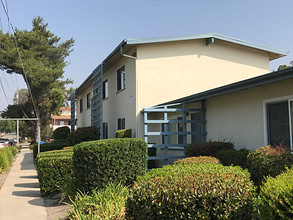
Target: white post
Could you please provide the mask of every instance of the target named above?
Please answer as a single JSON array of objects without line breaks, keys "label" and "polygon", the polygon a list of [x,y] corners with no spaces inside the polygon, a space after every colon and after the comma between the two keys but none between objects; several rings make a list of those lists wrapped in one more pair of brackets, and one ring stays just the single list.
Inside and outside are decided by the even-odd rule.
[{"label": "white post", "polygon": [[17,145],[19,145],[19,119],[17,119],[17,137],[16,135],[17,141]]},{"label": "white post", "polygon": [[38,129],[37,127],[38,130],[38,153],[40,153],[40,123],[38,118],[37,125]]}]

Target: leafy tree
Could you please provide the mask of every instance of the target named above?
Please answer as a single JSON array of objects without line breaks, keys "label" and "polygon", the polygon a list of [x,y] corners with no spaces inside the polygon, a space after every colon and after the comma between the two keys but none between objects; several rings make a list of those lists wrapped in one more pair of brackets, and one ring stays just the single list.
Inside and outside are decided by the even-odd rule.
[{"label": "leafy tree", "polygon": [[293,67],[293,61],[291,61],[289,66],[285,65],[287,64],[281,65],[278,67],[278,71],[281,70],[286,69],[292,67]]},{"label": "leafy tree", "polygon": [[0,132],[11,132],[16,130],[16,121],[8,120],[0,120]]},{"label": "leafy tree", "polygon": [[28,102],[29,98],[29,93],[28,89],[20,89],[16,91],[14,95],[14,99],[13,100],[15,104],[23,104],[27,102]]},{"label": "leafy tree", "polygon": [[[14,35],[0,31],[0,43],[1,47],[0,52],[0,69],[5,71],[8,73],[16,73],[22,75],[27,85],[31,92],[29,101],[24,104],[28,104],[22,107],[30,107],[29,114],[32,109],[34,113],[33,117],[39,117],[42,127],[45,128],[49,123],[49,118],[52,113],[57,113],[62,105],[63,105],[67,97],[65,85],[73,82],[69,79],[63,79],[64,69],[68,63],[65,59],[67,58],[72,51],[72,47],[75,41],[72,38],[63,42],[60,42],[60,38],[48,30],[48,24],[43,22],[43,18],[37,17],[32,20],[32,30],[16,30]],[[14,107],[8,107],[8,111],[12,110],[17,111],[21,110]],[[31,97],[33,98],[35,106],[34,109]],[[24,109],[21,113],[23,114]]]}]

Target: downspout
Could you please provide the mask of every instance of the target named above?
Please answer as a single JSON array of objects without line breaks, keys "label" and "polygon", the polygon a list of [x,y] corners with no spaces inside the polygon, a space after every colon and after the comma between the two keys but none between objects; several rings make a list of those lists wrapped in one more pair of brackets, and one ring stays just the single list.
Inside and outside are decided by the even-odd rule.
[{"label": "downspout", "polygon": [[121,46],[120,49],[120,54],[124,57],[131,58],[136,60],[137,58],[136,57],[125,54],[123,54],[123,46]]}]

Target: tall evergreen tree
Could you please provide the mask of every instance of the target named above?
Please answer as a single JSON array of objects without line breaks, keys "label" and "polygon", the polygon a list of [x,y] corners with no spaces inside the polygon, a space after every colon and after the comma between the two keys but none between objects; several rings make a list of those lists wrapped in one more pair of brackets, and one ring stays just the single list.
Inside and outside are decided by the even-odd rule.
[{"label": "tall evergreen tree", "polygon": [[[48,30],[48,24],[44,22],[42,17],[35,17],[32,22],[32,29],[29,31],[16,29],[14,34],[4,33],[0,30],[0,69],[5,71],[8,73],[14,73],[22,75],[31,93],[29,101],[32,109],[35,113],[35,117],[39,117],[42,127],[48,126],[50,115],[53,113],[57,113],[65,101],[67,96],[65,86],[65,85],[73,82],[69,79],[63,79],[64,69],[68,63],[65,59],[71,54],[74,41],[72,38],[63,42],[60,42],[60,38]],[[33,105],[31,97],[32,97],[35,104],[35,109]]]}]

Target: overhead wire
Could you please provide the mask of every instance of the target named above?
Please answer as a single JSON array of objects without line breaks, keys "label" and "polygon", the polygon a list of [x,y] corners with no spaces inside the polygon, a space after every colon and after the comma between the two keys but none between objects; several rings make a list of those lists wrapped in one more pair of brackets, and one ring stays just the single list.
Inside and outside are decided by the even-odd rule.
[{"label": "overhead wire", "polygon": [[[21,65],[24,79],[27,85],[29,91],[30,97],[32,101],[33,107],[37,118],[39,118],[38,111],[36,109],[35,103],[33,98],[32,93],[29,82],[27,78],[27,77],[23,63],[22,59],[17,42],[16,33],[12,24],[10,20],[10,18],[7,11],[5,6],[3,2],[3,0],[0,0],[4,11],[8,20],[9,26],[10,27],[11,27],[13,34],[12,34],[15,46],[17,50],[18,55],[20,60]],[[6,3],[7,5],[7,0]]]}]

